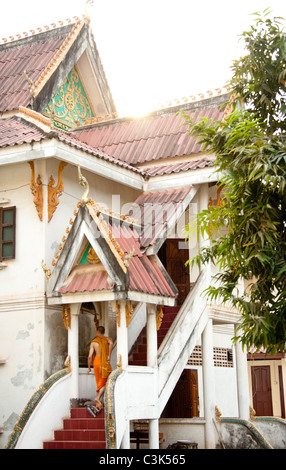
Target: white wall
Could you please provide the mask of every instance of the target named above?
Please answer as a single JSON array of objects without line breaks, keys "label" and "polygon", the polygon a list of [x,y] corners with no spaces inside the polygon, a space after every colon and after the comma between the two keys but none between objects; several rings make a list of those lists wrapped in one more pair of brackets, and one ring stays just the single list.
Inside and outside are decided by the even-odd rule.
[{"label": "white wall", "polygon": [[[7,361],[0,365],[0,427],[4,428],[4,433],[0,435],[0,448],[5,446],[9,436],[28,401],[39,386],[49,375],[64,366],[64,343],[67,339],[67,333],[63,325],[60,308],[45,307],[45,290],[46,278],[41,266],[42,259],[52,271],[51,262],[69,223],[70,217],[74,218],[73,212],[84,191],[78,182],[77,167],[69,164],[63,170],[64,191],[51,221],[47,222],[46,190],[51,174],[55,179],[54,187],[58,182],[58,169],[60,161],[55,159],[34,161],[36,179],[40,173],[44,189],[44,201],[43,222],[40,221],[34,204],[30,187],[31,175],[30,167],[27,162],[0,167],[0,198],[10,199],[8,206],[16,206],[16,259],[4,261],[8,265],[0,271],[0,361]],[[120,196],[120,204],[132,203],[139,193],[133,189],[90,173],[83,171],[90,185],[90,196],[97,202],[104,203],[112,209],[112,194]]]}]

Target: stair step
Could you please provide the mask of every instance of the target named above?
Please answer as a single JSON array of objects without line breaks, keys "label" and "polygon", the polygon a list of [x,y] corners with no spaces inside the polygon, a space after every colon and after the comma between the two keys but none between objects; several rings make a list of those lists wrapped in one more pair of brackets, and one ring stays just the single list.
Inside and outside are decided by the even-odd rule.
[{"label": "stair step", "polygon": [[[92,415],[91,415],[85,407],[79,407],[77,408],[71,408],[70,413],[71,418],[86,418],[93,419]],[[104,418],[104,413],[103,408],[97,416],[97,418]]]},{"label": "stair step", "polygon": [[52,441],[44,442],[44,449],[105,449],[106,445],[105,441],[57,441],[56,440]]},{"label": "stair step", "polygon": [[81,430],[85,429],[90,430],[97,430],[104,429],[105,425],[105,421],[104,418],[99,418],[97,417],[92,419],[86,418],[74,418],[64,419],[63,422],[63,426],[64,430]]},{"label": "stair step", "polygon": [[66,429],[64,430],[58,430],[54,432],[54,435],[55,441],[105,441],[105,430],[101,430],[79,429],[81,430],[75,429]]}]

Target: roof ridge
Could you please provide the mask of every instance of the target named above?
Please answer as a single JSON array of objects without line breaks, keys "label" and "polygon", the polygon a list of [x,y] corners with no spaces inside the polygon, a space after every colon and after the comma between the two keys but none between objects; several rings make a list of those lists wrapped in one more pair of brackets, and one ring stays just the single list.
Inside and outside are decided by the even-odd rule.
[{"label": "roof ridge", "polygon": [[59,20],[56,22],[45,25],[41,27],[38,27],[34,29],[30,29],[28,32],[24,32],[16,34],[9,36],[9,38],[1,38],[0,41],[0,45],[7,44],[15,43],[20,40],[29,37],[37,36],[51,30],[59,29],[65,26],[69,26],[70,25],[75,24],[79,21],[81,21],[79,17],[78,16],[74,16],[71,18],[67,18],[64,20]]},{"label": "roof ridge", "polygon": [[[203,93],[204,92],[197,93],[190,95],[187,96],[189,97],[174,98],[170,100],[159,103],[158,102],[157,108],[155,104],[154,108],[155,110],[166,109],[170,107],[178,106],[185,103],[185,104],[192,103],[219,96],[226,94],[230,92],[230,87],[229,85],[225,85],[220,88],[215,88],[211,90],[207,90]],[[209,94],[205,97],[205,93]],[[225,90],[225,92],[222,91]]]},{"label": "roof ridge", "polygon": [[[197,100],[187,102],[173,106],[162,108],[155,109],[143,115],[139,116],[126,116],[116,117],[112,119],[111,115],[100,116],[96,115],[97,122],[93,122],[89,124],[72,129],[71,131],[73,134],[94,128],[112,125],[120,124],[125,122],[138,121],[154,116],[155,117],[159,117],[165,113],[170,114],[175,113],[181,110],[185,110],[186,111],[196,109],[196,104],[200,104],[206,102],[211,103],[211,101],[222,100],[222,98],[230,93],[229,89],[227,87],[222,87],[221,89],[214,89],[221,92],[214,96],[204,97]],[[223,88],[225,88],[226,92],[222,93]],[[228,102],[226,98],[225,104]],[[224,104],[222,101],[220,105]],[[191,97],[196,95],[190,95]]]}]

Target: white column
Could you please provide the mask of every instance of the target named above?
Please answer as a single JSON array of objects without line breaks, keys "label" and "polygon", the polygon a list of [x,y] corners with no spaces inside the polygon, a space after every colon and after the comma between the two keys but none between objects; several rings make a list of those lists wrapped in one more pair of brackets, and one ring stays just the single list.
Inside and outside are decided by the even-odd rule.
[{"label": "white column", "polygon": [[202,334],[202,364],[203,380],[204,402],[204,416],[206,421],[205,428],[205,449],[214,449],[216,441],[215,436],[215,430],[213,420],[215,417],[215,382],[214,371],[213,348],[213,336],[212,321],[210,318]]},{"label": "white column", "polygon": [[70,399],[79,399],[79,326],[78,328],[79,322],[78,318],[81,304],[71,304],[70,307],[71,319],[71,323],[70,327],[68,331],[68,354],[70,357],[72,374],[71,376],[71,380]]},{"label": "white column", "polygon": [[157,367],[157,356],[158,352],[157,343],[157,339],[156,316],[156,305],[148,304],[147,307],[147,366],[152,367]]},{"label": "white column", "polygon": [[149,449],[159,449],[159,420],[157,419],[150,419],[149,422]]},{"label": "white column", "polygon": [[242,419],[249,420],[250,413],[249,415],[250,400],[249,391],[248,376],[247,357],[247,353],[243,351],[242,347],[240,342],[237,342],[235,347],[236,355],[236,364],[237,386],[238,403],[239,417]]},{"label": "white column", "polygon": [[120,316],[120,325],[119,327],[117,322],[117,355],[121,355],[122,367],[123,370],[127,368],[128,364],[128,330],[126,324],[126,302],[125,300],[121,300],[120,302],[119,300]]}]

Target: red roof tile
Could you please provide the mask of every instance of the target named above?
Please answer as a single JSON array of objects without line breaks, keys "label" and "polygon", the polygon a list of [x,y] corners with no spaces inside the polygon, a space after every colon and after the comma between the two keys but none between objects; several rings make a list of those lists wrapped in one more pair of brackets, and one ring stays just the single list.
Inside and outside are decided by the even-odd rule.
[{"label": "red roof tile", "polygon": [[163,232],[172,217],[176,214],[180,206],[185,200],[192,188],[191,187],[177,189],[144,193],[139,196],[132,205],[128,213],[129,216],[137,220],[139,225],[142,227],[142,232],[140,235],[140,245],[143,248],[153,245]]},{"label": "red roof tile", "polygon": [[[122,119],[112,123],[108,122],[99,124],[83,129],[74,130],[74,134],[77,139],[118,159],[132,165],[137,165],[144,162],[149,162],[165,158],[169,158],[202,152],[203,145],[197,144],[194,138],[189,135],[188,130],[188,126],[184,125],[184,121],[178,113],[180,107],[177,108],[153,113],[138,119]],[[193,122],[198,122],[203,116],[215,120],[222,119],[224,112],[221,108],[222,104],[228,99],[224,96],[220,96],[213,99],[205,100],[195,105],[191,103],[185,108],[185,113],[193,117]]]},{"label": "red roof tile", "polygon": [[[80,29],[76,27],[81,23],[78,22],[47,31],[14,41],[0,45],[0,113],[17,109],[21,106],[28,107],[31,98],[30,87],[25,77],[25,73],[34,84],[40,83],[43,78],[42,74],[48,66],[51,67],[51,60],[62,60],[64,54],[64,50],[68,51],[67,42],[74,31],[74,38]],[[61,55],[56,59],[56,54],[60,51]]]},{"label": "red roof tile", "polygon": [[17,145],[35,142],[38,142],[46,138],[46,134],[42,131],[24,122],[19,120],[15,117],[12,118],[0,120],[0,147],[3,147]]},{"label": "red roof tile", "polygon": [[29,78],[35,83],[43,69],[48,65],[51,59],[59,49],[63,41],[63,37],[48,40],[45,36],[37,35],[29,41],[24,42],[22,40],[0,46],[0,112],[8,111],[19,108],[19,106],[28,106],[31,98],[29,86],[24,75],[24,70]]},{"label": "red roof tile", "polygon": [[143,167],[144,170],[148,176],[158,176],[186,171],[193,170],[202,169],[208,167],[213,166],[213,159],[205,157],[197,160],[186,161],[177,163],[171,163],[167,165],[154,166],[149,168]]}]

